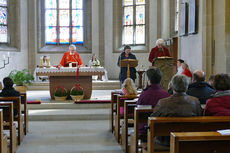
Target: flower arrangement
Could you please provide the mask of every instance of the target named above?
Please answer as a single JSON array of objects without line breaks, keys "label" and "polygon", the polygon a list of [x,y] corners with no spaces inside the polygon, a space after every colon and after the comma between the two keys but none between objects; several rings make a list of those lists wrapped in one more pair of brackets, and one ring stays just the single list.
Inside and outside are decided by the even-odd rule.
[{"label": "flower arrangement", "polygon": [[56,89],[54,94],[55,100],[66,100],[68,94],[66,89],[60,86],[59,85]]},{"label": "flower arrangement", "polygon": [[70,97],[71,96],[73,100],[77,101],[83,99],[84,95],[84,91],[83,88],[79,85],[81,84],[77,84],[71,89],[70,93]]}]

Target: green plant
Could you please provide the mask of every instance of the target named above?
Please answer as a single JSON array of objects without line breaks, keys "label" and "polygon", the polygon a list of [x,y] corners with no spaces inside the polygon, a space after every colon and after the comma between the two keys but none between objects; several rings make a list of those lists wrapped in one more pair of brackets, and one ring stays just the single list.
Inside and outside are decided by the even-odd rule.
[{"label": "green plant", "polygon": [[79,85],[80,86],[76,85],[71,89],[70,94],[71,95],[84,95],[84,91],[82,87]]},{"label": "green plant", "polygon": [[55,91],[54,96],[58,97],[62,97],[67,96],[67,90],[65,88],[58,86],[60,87],[57,87]]},{"label": "green plant", "polygon": [[20,71],[18,70],[14,70],[10,72],[9,76],[17,86],[21,86],[31,84],[31,83],[34,79],[33,75],[31,74],[30,70],[26,69],[24,69]]}]

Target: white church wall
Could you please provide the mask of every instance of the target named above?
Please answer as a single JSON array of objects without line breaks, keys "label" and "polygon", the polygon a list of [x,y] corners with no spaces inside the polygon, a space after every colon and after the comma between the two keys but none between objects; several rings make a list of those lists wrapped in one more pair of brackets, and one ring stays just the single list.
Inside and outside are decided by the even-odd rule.
[{"label": "white church wall", "polygon": [[[28,43],[27,34],[28,36],[27,15],[27,0],[21,0],[16,4],[13,5],[18,5],[17,8],[18,10],[19,8],[19,14],[17,14],[16,21],[13,22],[18,22],[18,27],[20,32],[15,35],[18,35],[18,37],[16,38],[20,39],[18,46],[15,52],[15,49],[9,49],[3,50],[1,48],[0,55],[0,67],[4,66],[3,65],[2,57],[4,54],[7,58],[8,52],[10,52],[10,55],[9,64],[4,67],[6,68],[0,69],[0,80],[1,82],[4,77],[8,76],[11,71],[17,69],[17,70],[21,70],[27,68],[28,68]],[[12,23],[15,24],[16,24],[16,23]]]},{"label": "white church wall", "polygon": [[[193,35],[184,36],[179,38],[179,58],[183,59],[189,66],[192,71],[196,70],[197,69],[201,69],[203,68],[202,61],[203,54],[202,45],[202,34],[203,18],[202,14],[203,8],[202,1],[199,1],[199,7],[198,14],[199,12],[198,25],[198,33]],[[187,2],[190,0],[183,0]]]}]

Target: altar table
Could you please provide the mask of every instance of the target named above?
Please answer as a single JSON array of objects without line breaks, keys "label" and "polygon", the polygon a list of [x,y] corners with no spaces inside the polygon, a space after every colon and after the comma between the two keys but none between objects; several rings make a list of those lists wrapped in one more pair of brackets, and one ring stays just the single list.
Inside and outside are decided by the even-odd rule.
[{"label": "altar table", "polygon": [[90,99],[92,92],[92,76],[95,75],[103,75],[105,74],[104,69],[103,67],[80,67],[79,70],[79,74],[78,81],[76,76],[77,74],[77,68],[75,67],[71,68],[67,67],[63,67],[59,69],[54,67],[50,67],[52,68],[36,68],[35,71],[36,76],[49,76],[49,87],[51,98],[54,99],[54,93],[57,87],[60,86],[65,88],[70,91],[75,84],[80,84],[84,91],[84,99]]}]

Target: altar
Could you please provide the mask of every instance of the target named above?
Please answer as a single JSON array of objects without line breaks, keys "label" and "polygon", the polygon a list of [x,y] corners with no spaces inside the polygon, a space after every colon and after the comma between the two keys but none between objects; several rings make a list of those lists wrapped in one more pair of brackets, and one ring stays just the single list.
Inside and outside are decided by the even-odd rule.
[{"label": "altar", "polygon": [[69,92],[75,84],[80,84],[84,91],[84,99],[90,99],[92,92],[92,77],[93,75],[97,75],[101,76],[105,74],[105,71],[103,67],[80,67],[79,70],[79,75],[77,80],[77,68],[75,67],[63,67],[59,69],[55,67],[50,67],[52,68],[36,68],[35,71],[36,76],[48,76],[49,78],[49,87],[51,98],[54,99],[54,93],[57,87],[60,86],[66,88]]}]

